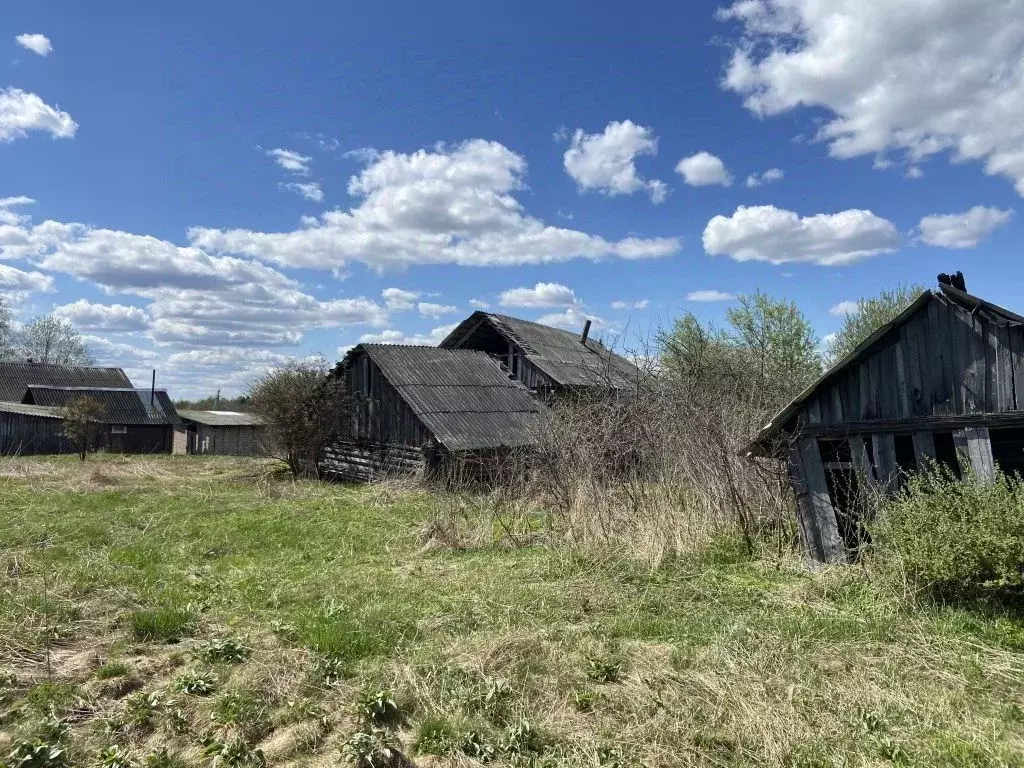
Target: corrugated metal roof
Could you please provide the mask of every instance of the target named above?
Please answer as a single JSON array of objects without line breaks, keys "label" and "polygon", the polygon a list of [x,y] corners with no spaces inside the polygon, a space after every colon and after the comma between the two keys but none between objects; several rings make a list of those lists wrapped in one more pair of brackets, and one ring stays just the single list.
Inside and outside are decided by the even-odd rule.
[{"label": "corrugated metal roof", "polygon": [[55,387],[29,386],[23,401],[28,404],[62,408],[77,398],[88,397],[96,399],[104,405],[106,413],[100,423],[122,425],[171,425],[180,423],[173,404],[165,390],[156,390],[151,404],[151,391],[127,388],[73,387]]},{"label": "corrugated metal roof", "polygon": [[60,420],[62,416],[59,408],[50,407],[8,402],[0,402],[0,413],[23,415],[54,419]]},{"label": "corrugated metal roof", "polygon": [[502,447],[519,447],[534,444],[547,415],[546,409],[537,403],[525,387],[513,379],[486,353],[474,350],[375,344],[362,344],[350,351],[343,366],[362,351],[368,355],[417,416],[443,446],[453,451],[477,450]]},{"label": "corrugated metal roof", "polygon": [[13,402],[21,402],[29,385],[60,387],[102,387],[131,388],[132,384],[123,370],[118,368],[84,367],[22,362],[0,362],[0,401]]},{"label": "corrugated metal roof", "polygon": [[177,413],[181,419],[209,426],[263,426],[263,420],[255,414],[239,412],[178,409]]},{"label": "corrugated metal roof", "polygon": [[576,388],[601,387],[624,388],[636,385],[638,377],[637,368],[633,363],[614,353],[596,340],[590,339],[584,344],[579,334],[561,329],[497,313],[475,312],[441,342],[440,347],[456,348],[480,322],[487,322],[522,349],[527,359],[561,386]]}]

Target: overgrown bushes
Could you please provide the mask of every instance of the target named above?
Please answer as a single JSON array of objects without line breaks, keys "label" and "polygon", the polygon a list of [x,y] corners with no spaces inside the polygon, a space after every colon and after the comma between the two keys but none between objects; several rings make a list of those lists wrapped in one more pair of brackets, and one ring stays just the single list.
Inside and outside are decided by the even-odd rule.
[{"label": "overgrown bushes", "polygon": [[962,482],[944,470],[911,477],[902,493],[882,508],[872,527],[873,549],[872,562],[880,574],[907,582],[915,591],[941,598],[964,599],[1024,596],[1024,479],[998,474],[992,483],[969,477]]}]

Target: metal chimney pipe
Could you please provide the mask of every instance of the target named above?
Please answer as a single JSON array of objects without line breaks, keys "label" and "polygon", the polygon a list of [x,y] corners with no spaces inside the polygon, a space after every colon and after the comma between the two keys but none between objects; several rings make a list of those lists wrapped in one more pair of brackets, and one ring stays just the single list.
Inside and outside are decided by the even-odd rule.
[{"label": "metal chimney pipe", "polygon": [[153,369],[152,373],[151,394],[151,408],[155,403],[155,387],[156,373],[156,369]]},{"label": "metal chimney pipe", "polygon": [[592,323],[591,319],[587,319],[584,326],[581,337],[581,343],[586,344],[588,338]]}]

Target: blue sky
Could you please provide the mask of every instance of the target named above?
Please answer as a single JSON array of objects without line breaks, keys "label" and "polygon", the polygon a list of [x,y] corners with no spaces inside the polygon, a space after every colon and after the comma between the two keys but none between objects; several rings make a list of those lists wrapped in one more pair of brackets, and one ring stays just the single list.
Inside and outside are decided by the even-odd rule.
[{"label": "blue sky", "polygon": [[759,289],[796,300],[823,337],[840,326],[842,303],[905,281],[932,284],[938,271],[964,270],[971,291],[1020,310],[1019,201],[1024,182],[1024,0],[909,0],[895,10],[882,0],[742,0],[736,3],[445,3],[441,9],[404,1],[346,7],[331,2],[142,4],[109,0],[100,4],[8,0],[0,28],[0,287],[21,319],[54,310],[81,328],[104,363],[121,364],[142,381],[152,366],[176,396],[239,391],[260,371],[288,356],[337,352],[360,339],[431,342],[478,306],[575,328],[591,315],[607,335],[642,336],[686,310],[718,321],[734,295]]}]

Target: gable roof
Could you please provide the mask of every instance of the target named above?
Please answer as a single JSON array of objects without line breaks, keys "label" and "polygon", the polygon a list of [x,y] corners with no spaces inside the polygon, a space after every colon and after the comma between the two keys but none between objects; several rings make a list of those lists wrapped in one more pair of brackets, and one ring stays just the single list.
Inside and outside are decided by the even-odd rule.
[{"label": "gable roof", "polygon": [[438,346],[445,348],[458,348],[483,323],[488,323],[497,331],[520,347],[528,360],[559,385],[571,388],[604,387],[622,388],[636,385],[638,369],[628,360],[614,353],[596,340],[590,339],[583,343],[580,334],[501,314],[477,311],[455,328]]},{"label": "gable roof", "polygon": [[945,284],[940,284],[937,290],[924,290],[903,310],[891,320],[881,326],[868,336],[849,353],[837,362],[788,404],[760,431],[747,448],[747,455],[765,456],[769,453],[767,449],[804,405],[823,386],[857,363],[875,347],[890,331],[899,328],[924,309],[931,300],[948,301],[972,312],[983,312],[1002,322],[1016,325],[1024,323],[1024,317],[1002,307]]},{"label": "gable roof", "polygon": [[29,385],[61,387],[104,387],[131,388],[132,384],[122,369],[110,367],[95,367],[69,366],[41,363],[15,362],[0,362],[0,401],[15,402],[21,401]]},{"label": "gable roof", "polygon": [[177,413],[181,419],[209,426],[261,426],[265,423],[257,414],[228,411],[178,409]]},{"label": "gable roof", "polygon": [[492,358],[484,352],[473,350],[379,344],[360,344],[348,352],[340,367],[345,368],[361,353],[367,354],[414,413],[443,446],[452,451],[464,451],[503,447],[519,447],[534,444],[546,416],[545,410],[522,384],[510,378]]},{"label": "gable roof", "polygon": [[104,405],[106,412],[100,422],[106,424],[142,426],[147,425],[174,425],[180,422],[173,404],[165,390],[156,390],[151,394],[151,390],[139,390],[132,388],[53,387],[29,385],[21,402],[31,405],[60,408],[81,397],[95,398]]}]

